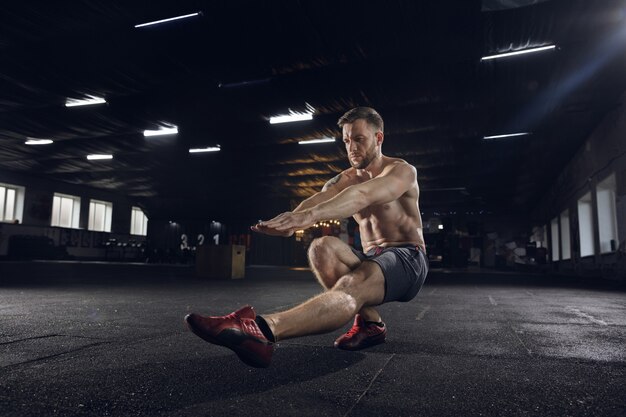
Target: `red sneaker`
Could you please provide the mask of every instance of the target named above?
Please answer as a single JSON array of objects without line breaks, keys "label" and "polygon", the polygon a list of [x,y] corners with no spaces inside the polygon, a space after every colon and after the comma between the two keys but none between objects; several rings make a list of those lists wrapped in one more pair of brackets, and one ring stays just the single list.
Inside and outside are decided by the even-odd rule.
[{"label": "red sneaker", "polygon": [[255,321],[256,314],[251,306],[246,306],[228,315],[215,317],[205,317],[194,313],[188,314],[185,318],[186,325],[192,332],[206,341],[218,345],[224,346],[234,351],[243,362],[251,366],[264,368],[269,366],[274,349],[274,344],[265,337]]},{"label": "red sneaker", "polygon": [[357,314],[352,328],[345,334],[341,336],[335,341],[334,346],[339,349],[355,351],[377,345],[385,342],[387,330],[385,324],[381,327],[375,324],[367,324],[360,314]]}]

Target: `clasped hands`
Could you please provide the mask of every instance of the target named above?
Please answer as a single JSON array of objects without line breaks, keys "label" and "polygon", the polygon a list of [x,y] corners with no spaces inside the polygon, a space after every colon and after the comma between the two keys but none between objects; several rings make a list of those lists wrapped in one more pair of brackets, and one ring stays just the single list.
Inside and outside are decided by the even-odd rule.
[{"label": "clasped hands", "polygon": [[311,227],[315,222],[313,218],[312,212],[308,210],[305,210],[300,212],[286,212],[279,215],[270,220],[264,221],[259,221],[256,225],[251,226],[251,230],[268,235],[275,236],[289,237],[297,230],[305,229]]}]

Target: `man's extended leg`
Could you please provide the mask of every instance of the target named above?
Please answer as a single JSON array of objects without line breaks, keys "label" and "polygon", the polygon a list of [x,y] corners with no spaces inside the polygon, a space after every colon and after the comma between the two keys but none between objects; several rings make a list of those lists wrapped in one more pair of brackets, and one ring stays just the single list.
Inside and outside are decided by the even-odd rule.
[{"label": "man's extended leg", "polygon": [[[192,313],[185,316],[185,322],[192,332],[209,342],[227,347],[232,350],[247,364],[257,367],[265,367],[269,366],[274,348],[273,341],[311,334],[328,332],[344,326],[361,308],[381,304],[385,295],[385,278],[379,265],[373,262],[363,262],[355,269],[339,278],[331,289],[290,310],[261,317],[256,315],[253,309],[248,305],[226,316],[207,317]],[[381,332],[384,340],[384,327]]]},{"label": "man's extended leg", "polygon": [[[349,246],[338,238],[329,236],[314,239],[309,248],[308,255],[310,265],[315,275],[322,286],[328,290],[332,288],[340,278],[357,268],[361,264],[361,260],[354,254]],[[382,322],[381,317],[377,310],[372,307],[364,307],[358,312],[364,320],[374,322]]]},{"label": "man's extended leg", "polygon": [[379,266],[372,262],[364,262],[355,269],[341,277],[331,289],[287,311],[263,316],[270,328],[276,341],[300,336],[330,332],[344,325],[354,317],[356,313],[364,307],[378,305],[383,301],[385,290],[384,276]]}]

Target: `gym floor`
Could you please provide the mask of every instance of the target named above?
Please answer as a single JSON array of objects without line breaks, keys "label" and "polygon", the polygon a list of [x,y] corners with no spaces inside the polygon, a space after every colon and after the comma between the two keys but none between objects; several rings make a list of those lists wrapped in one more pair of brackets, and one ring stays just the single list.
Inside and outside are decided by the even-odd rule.
[{"label": "gym floor", "polygon": [[213,281],[195,279],[191,267],[58,262],[0,263],[0,416],[44,416],[58,415],[113,416],[153,415],[172,416],[399,416],[496,416],[626,416],[626,291],[617,285],[518,274],[433,270],[417,298],[408,303],[392,303],[379,308],[388,327],[387,343],[362,352],[346,352],[332,348],[334,339],[350,326],[332,333],[280,342],[269,369],[255,369],[242,364],[231,351],[204,342],[184,329],[183,316],[190,311],[219,316],[249,302],[260,314],[290,307],[321,291],[309,270],[277,267],[249,267],[245,280]]}]

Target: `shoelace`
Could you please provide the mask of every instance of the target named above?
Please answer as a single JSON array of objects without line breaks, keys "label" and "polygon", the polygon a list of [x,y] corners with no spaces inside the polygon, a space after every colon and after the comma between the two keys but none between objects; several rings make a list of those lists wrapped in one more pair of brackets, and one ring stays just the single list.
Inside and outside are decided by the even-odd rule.
[{"label": "shoelace", "polygon": [[246,331],[247,333],[252,335],[261,340],[266,340],[266,338],[261,331],[254,321],[254,320],[249,319],[245,319],[241,321],[242,328],[243,327]]},{"label": "shoelace", "polygon": [[350,337],[358,333],[360,333],[362,328],[358,325],[354,325],[346,334],[346,336]]},{"label": "shoelace", "polygon": [[224,320],[229,320],[234,319],[238,320],[242,319],[234,312],[227,315],[219,317],[219,316],[213,318]]},{"label": "shoelace", "polygon": [[237,312],[233,312],[229,314],[221,317],[219,318],[228,319],[232,319],[241,320],[243,319]]},{"label": "shoelace", "polygon": [[234,312],[224,316],[219,319],[226,320],[234,319],[239,321],[243,329],[248,333],[260,339],[265,339],[265,337],[260,330],[254,321],[250,319],[245,319],[240,316]]}]

